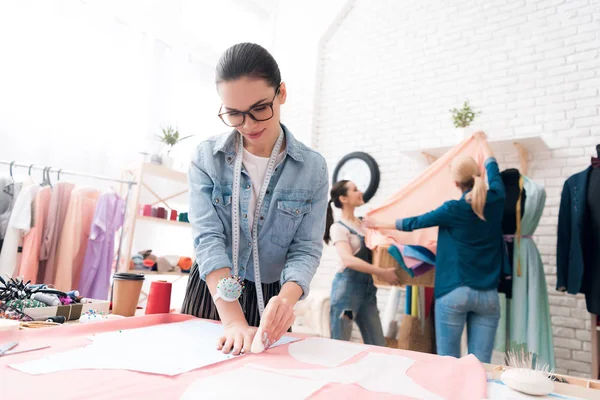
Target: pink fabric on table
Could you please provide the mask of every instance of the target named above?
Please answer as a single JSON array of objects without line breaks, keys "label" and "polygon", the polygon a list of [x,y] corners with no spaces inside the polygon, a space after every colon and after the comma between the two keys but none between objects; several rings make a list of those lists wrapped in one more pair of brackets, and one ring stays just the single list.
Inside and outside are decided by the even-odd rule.
[{"label": "pink fabric on table", "polygon": [[[480,143],[472,136],[454,147],[438,159],[425,171],[381,206],[367,213],[367,216],[379,221],[392,222],[398,219],[416,216],[429,212],[437,208],[447,201],[461,198],[461,193],[455,184],[449,168],[450,164],[455,157],[461,155],[472,156],[482,167],[482,173],[485,173],[483,166],[483,153]],[[438,227],[434,227],[411,232],[402,232],[395,230],[367,230],[366,241],[367,246],[372,249],[380,245],[389,245],[393,243],[400,243],[410,245],[421,245],[436,253]]]},{"label": "pink fabric on table", "polygon": [[[186,373],[175,377],[171,377],[121,370],[77,370],[34,376],[12,369],[7,365],[38,359],[46,355],[83,346],[90,343],[85,337],[96,333],[143,327],[159,324],[186,321],[196,317],[179,314],[156,314],[110,321],[57,327],[18,332],[11,340],[19,340],[19,347],[24,348],[51,344],[51,348],[32,352],[0,357],[0,374],[5,382],[12,383],[3,387],[2,395],[14,400],[31,398],[31,392],[26,388],[43,388],[44,399],[89,399],[142,398],[146,400],[159,399],[178,399],[196,379],[235,369],[249,363],[259,364],[270,367],[291,369],[316,368],[298,361],[289,355],[287,345],[278,347],[261,354],[248,355]],[[382,347],[368,346],[370,352],[406,356],[416,361],[407,373],[415,382],[432,392],[451,400],[478,400],[486,397],[487,378],[482,365],[474,356],[457,359]],[[407,399],[406,397],[370,392],[355,384],[328,384],[309,398],[314,399]],[[344,364],[352,364],[367,354],[362,352]],[[0,333],[0,343],[8,339]],[[169,338],[165,338],[164,346],[168,346]]]}]

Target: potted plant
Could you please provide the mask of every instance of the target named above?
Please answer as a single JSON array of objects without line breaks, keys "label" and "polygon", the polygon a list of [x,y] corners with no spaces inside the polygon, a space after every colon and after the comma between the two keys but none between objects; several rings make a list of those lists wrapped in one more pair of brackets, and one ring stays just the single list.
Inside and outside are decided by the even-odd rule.
[{"label": "potted plant", "polygon": [[168,127],[162,129],[162,135],[157,135],[157,138],[163,143],[162,156],[162,165],[172,169],[174,159],[169,155],[174,146],[180,142],[194,135],[191,135],[181,138],[178,130],[174,129],[170,126],[166,126]]},{"label": "potted plant", "polygon": [[471,124],[477,115],[482,113],[479,111],[475,111],[470,105],[468,100],[465,101],[461,109],[454,108],[450,110],[455,128],[457,129],[457,134],[461,140],[465,138],[472,133],[472,129],[468,128]]}]

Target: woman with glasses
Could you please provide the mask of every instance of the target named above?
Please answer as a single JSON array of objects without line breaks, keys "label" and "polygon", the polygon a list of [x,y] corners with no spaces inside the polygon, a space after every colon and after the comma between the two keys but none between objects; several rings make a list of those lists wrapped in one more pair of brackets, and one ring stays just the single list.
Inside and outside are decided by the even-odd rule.
[{"label": "woman with glasses", "polygon": [[321,259],[327,202],[328,178],[326,163],[322,156],[296,140],[288,128],[280,123],[280,108],[286,101],[287,91],[276,62],[268,51],[256,44],[242,43],[228,48],[220,58],[216,70],[216,86],[222,101],[218,116],[232,131],[205,141],[198,146],[189,171],[190,193],[190,220],[193,230],[196,261],[192,268],[181,312],[204,318],[222,321],[225,328],[224,335],[218,340],[217,348],[235,354],[248,352],[259,327],[258,344],[267,347],[277,341],[294,323],[293,307],[298,300],[307,297],[311,280]]}]

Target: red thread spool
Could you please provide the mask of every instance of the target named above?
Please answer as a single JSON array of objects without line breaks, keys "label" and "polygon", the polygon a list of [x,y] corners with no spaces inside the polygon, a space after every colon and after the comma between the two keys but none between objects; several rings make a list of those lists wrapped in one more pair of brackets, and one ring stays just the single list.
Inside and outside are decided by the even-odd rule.
[{"label": "red thread spool", "polygon": [[165,219],[166,215],[166,211],[165,208],[161,207],[160,206],[157,210],[157,214],[156,217],[158,218]]},{"label": "red thread spool", "polygon": [[170,220],[173,221],[177,221],[177,218],[178,214],[177,210],[171,210],[170,216]]},{"label": "red thread spool", "polygon": [[147,204],[143,206],[143,216],[148,216],[148,217],[152,216],[152,206],[149,204]]},{"label": "red thread spool", "polygon": [[169,313],[170,309],[171,292],[172,288],[172,283],[162,280],[158,280],[151,283],[145,314],[154,314]]}]

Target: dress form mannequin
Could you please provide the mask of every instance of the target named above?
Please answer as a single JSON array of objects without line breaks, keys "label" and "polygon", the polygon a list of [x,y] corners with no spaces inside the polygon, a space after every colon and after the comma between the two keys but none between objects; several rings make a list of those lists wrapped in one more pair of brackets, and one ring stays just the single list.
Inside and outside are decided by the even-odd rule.
[{"label": "dress form mannequin", "polygon": [[589,173],[586,201],[587,205],[585,223],[585,236],[587,240],[584,246],[585,266],[583,284],[583,291],[586,295],[587,310],[596,314],[600,314],[600,251],[597,251],[600,247],[600,167],[597,162],[600,161],[600,144],[596,148],[598,155],[598,159],[592,161],[592,168]]},{"label": "dress form mannequin", "polygon": [[[525,190],[521,190],[519,182],[521,177],[520,172],[516,169],[507,169],[501,173],[506,192],[506,196],[504,214],[502,224],[503,233],[506,235],[515,235],[517,232],[517,204],[520,196],[521,200],[520,210],[522,219],[525,208],[526,195]],[[506,294],[507,299],[512,298],[512,274],[513,262],[514,240],[507,240],[506,244],[508,252],[508,256],[511,267],[511,275],[501,275],[501,280],[499,288],[499,292]]]}]

